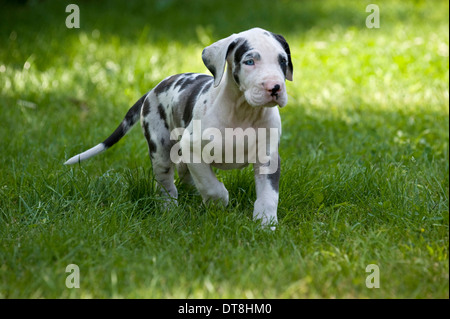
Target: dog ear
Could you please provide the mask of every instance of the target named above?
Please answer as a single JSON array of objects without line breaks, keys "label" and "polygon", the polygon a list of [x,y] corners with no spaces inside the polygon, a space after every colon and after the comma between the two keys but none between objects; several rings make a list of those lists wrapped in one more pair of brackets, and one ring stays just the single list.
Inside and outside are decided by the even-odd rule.
[{"label": "dog ear", "polygon": [[202,59],[205,65],[214,77],[214,87],[217,87],[220,83],[223,76],[227,57],[228,55],[235,46],[237,42],[237,35],[233,33],[233,35],[218,41],[207,47],[203,50],[202,55]]},{"label": "dog ear", "polygon": [[281,35],[272,33],[273,37],[279,42],[285,51],[287,55],[288,59],[288,66],[286,74],[286,79],[290,81],[293,81],[293,66],[291,58],[291,54],[289,46],[287,42],[283,36]]}]

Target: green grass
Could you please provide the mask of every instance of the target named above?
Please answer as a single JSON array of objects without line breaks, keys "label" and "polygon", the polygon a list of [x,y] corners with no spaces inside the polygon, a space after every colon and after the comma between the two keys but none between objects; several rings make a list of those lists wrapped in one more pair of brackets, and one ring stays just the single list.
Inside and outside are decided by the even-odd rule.
[{"label": "green grass", "polygon": [[[379,1],[381,29],[367,29],[365,8],[371,1],[269,1],[190,1],[188,7],[183,0],[145,2],[113,1],[94,3],[78,0],[81,12],[81,29],[65,29],[65,1],[29,1],[24,7],[7,1],[0,10],[0,155],[0,298],[369,298],[449,298],[449,30],[448,2],[440,1]],[[136,99],[170,74],[185,72],[208,72],[200,60],[203,47],[223,37],[256,25],[284,35],[291,45],[294,67],[294,82],[287,84],[290,101],[281,111],[283,127],[281,146],[282,168],[278,226],[275,232],[261,230],[251,219],[255,192],[251,169],[218,173],[230,192],[230,205],[226,209],[203,206],[196,190],[180,186],[179,208],[165,210],[154,188],[146,143],[139,129],[135,129],[113,149],[78,166],[66,167],[61,164],[69,157],[106,139]],[[66,265],[79,265],[81,289],[66,289]],[[369,263],[380,267],[380,289],[368,289],[365,284]]]}]

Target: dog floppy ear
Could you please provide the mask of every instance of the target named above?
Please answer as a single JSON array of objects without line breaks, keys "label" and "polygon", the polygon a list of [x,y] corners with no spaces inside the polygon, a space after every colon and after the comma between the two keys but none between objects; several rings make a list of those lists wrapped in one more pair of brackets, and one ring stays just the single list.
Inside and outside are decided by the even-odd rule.
[{"label": "dog floppy ear", "polygon": [[214,77],[214,87],[217,87],[220,83],[223,76],[227,57],[230,52],[236,45],[238,39],[236,34],[233,35],[218,41],[207,47],[203,50],[202,55],[202,59],[205,65]]},{"label": "dog floppy ear", "polygon": [[279,42],[285,51],[287,55],[288,59],[288,65],[286,75],[286,79],[290,81],[293,81],[293,66],[291,58],[291,54],[289,46],[287,42],[283,36],[281,35],[272,33],[273,37]]}]

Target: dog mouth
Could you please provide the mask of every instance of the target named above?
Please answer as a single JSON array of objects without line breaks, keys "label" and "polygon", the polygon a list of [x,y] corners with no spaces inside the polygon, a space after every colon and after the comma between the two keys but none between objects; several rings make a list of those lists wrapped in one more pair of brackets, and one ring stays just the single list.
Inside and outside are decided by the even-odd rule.
[{"label": "dog mouth", "polygon": [[285,98],[282,91],[280,93],[279,88],[275,88],[270,91],[266,91],[259,88],[252,88],[252,89],[245,91],[245,99],[251,106],[256,107],[271,107],[276,105],[285,106]]}]

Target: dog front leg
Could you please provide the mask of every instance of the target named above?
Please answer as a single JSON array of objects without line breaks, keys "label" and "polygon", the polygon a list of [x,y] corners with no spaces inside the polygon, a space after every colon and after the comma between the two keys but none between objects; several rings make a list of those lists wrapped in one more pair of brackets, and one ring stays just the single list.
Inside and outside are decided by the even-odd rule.
[{"label": "dog front leg", "polygon": [[[267,170],[268,166],[258,163],[254,164],[254,171],[257,198],[254,205],[253,220],[261,220],[261,225],[266,226],[270,226],[273,231],[277,222],[277,209],[279,197],[280,162],[280,158],[278,153],[273,153],[270,158],[269,167],[274,169]],[[263,170],[269,171],[268,174],[261,174]]]},{"label": "dog front leg", "polygon": [[226,206],[228,205],[229,196],[228,192],[223,183],[218,180],[212,169],[210,165],[205,163],[191,163],[187,164],[192,178],[195,184],[203,199],[203,202],[206,203],[210,201],[218,202]]},{"label": "dog front leg", "polygon": [[187,131],[191,130],[194,131],[189,134],[184,133],[181,139],[180,144],[183,157],[189,171],[191,177],[195,185],[202,197],[204,203],[210,202],[218,202],[226,206],[228,205],[229,196],[228,192],[223,183],[218,180],[212,169],[211,165],[203,161],[202,151],[205,141],[201,139],[202,134],[196,130],[200,130],[194,123],[193,126],[188,127]]}]

